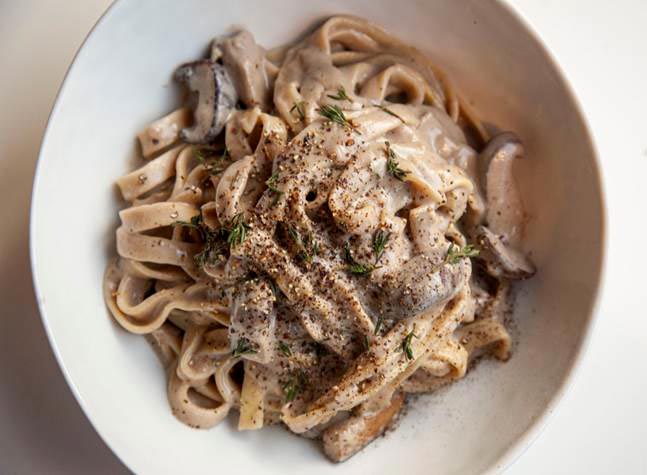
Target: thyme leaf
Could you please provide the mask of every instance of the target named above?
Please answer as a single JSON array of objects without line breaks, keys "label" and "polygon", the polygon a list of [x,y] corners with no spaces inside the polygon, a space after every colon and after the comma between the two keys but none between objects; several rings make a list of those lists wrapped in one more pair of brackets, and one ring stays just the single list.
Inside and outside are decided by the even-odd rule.
[{"label": "thyme leaf", "polygon": [[282,191],[277,188],[277,184],[279,177],[278,172],[275,172],[265,183],[270,191],[279,194],[279,195],[283,193]]},{"label": "thyme leaf", "polygon": [[402,350],[405,354],[407,358],[407,359],[412,360],[414,359],[413,351],[411,347],[411,342],[413,337],[416,337],[412,330],[405,338],[402,343]]},{"label": "thyme leaf", "polygon": [[334,100],[345,101],[343,100],[347,101],[352,102],[351,98],[348,96],[344,87],[345,86],[339,86],[337,91],[337,95],[328,95],[328,97]]},{"label": "thyme leaf", "polygon": [[236,346],[232,352],[232,357],[237,358],[243,355],[248,354],[254,354],[258,352],[251,347],[248,340],[245,338],[240,338],[237,342]]},{"label": "thyme leaf", "polygon": [[292,113],[296,112],[301,121],[305,120],[305,116],[304,101],[298,101],[300,102],[295,102],[293,106],[290,110],[291,114]]},{"label": "thyme leaf", "polygon": [[374,236],[373,245],[373,249],[376,256],[376,263],[380,258],[390,237],[390,233],[382,231],[383,230],[378,230]]},{"label": "thyme leaf", "polygon": [[319,251],[319,243],[314,240],[311,234],[307,234],[303,239],[294,227],[289,226],[287,230],[290,237],[298,248],[300,249],[299,256],[308,263],[312,262],[313,257],[318,255]]},{"label": "thyme leaf", "polygon": [[346,241],[344,248],[344,258],[348,264],[347,269],[350,273],[356,275],[365,276],[369,274],[377,268],[375,265],[367,265],[357,262],[353,257],[351,252],[349,243]]},{"label": "thyme leaf", "polygon": [[365,351],[369,351],[370,349],[370,342],[367,335],[364,335],[363,343],[364,345]]},{"label": "thyme leaf", "polygon": [[214,264],[225,255],[228,248],[226,243],[227,231],[224,229],[213,230],[206,225],[201,213],[192,217],[189,222],[183,221],[176,221],[172,226],[181,226],[196,230],[203,242],[202,250],[194,255],[193,258],[197,266],[201,268],[208,264]]},{"label": "thyme leaf", "polygon": [[284,342],[283,341],[279,341],[278,346],[279,351],[286,357],[290,357],[292,354],[290,347]]},{"label": "thyme leaf", "polygon": [[463,258],[467,258],[476,257],[479,255],[480,251],[470,244],[467,245],[462,248],[456,246],[451,242],[445,258],[445,263],[452,264],[456,264]]},{"label": "thyme leaf", "polygon": [[377,320],[375,325],[374,334],[377,335],[380,333],[383,323],[384,318],[382,317],[384,316],[380,315]]},{"label": "thyme leaf", "polygon": [[403,181],[405,176],[411,172],[400,168],[397,160],[398,158],[397,156],[390,146],[390,142],[386,142],[387,162],[387,172],[397,179]]},{"label": "thyme leaf", "polygon": [[379,109],[386,113],[399,119],[401,122],[406,123],[404,119],[402,117],[386,107],[382,105],[376,105]]},{"label": "thyme leaf", "polygon": [[244,218],[242,213],[238,213],[230,222],[228,228],[228,233],[227,241],[230,247],[235,247],[243,243],[247,237],[247,233],[251,227],[245,223]]},{"label": "thyme leaf", "polygon": [[304,390],[307,385],[307,378],[305,372],[300,369],[299,370],[295,370],[290,378],[283,386],[284,393],[286,402],[290,402],[294,400],[298,394]]},{"label": "thyme leaf", "polygon": [[216,175],[222,172],[226,167],[226,162],[229,158],[228,150],[225,148],[222,154],[218,157],[216,157],[213,150],[206,148],[196,148],[194,151],[194,155],[198,162],[203,165],[210,175]]},{"label": "thyme leaf", "polygon": [[339,106],[335,105],[323,105],[316,111],[321,115],[329,120],[342,126],[347,127],[353,130],[357,131],[356,127],[351,121],[347,119],[344,113]]}]

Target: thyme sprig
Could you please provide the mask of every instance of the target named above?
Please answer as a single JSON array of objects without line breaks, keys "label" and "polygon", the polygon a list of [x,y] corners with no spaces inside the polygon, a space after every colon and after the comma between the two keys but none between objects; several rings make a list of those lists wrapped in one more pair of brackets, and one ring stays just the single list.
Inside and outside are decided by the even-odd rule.
[{"label": "thyme sprig", "polygon": [[232,352],[232,357],[237,358],[243,355],[248,354],[254,354],[258,352],[250,346],[249,341],[245,338],[240,338],[237,342],[236,346]]},{"label": "thyme sprig", "polygon": [[480,251],[471,244],[466,245],[462,248],[456,246],[451,242],[445,258],[445,263],[452,264],[456,264],[463,258],[470,258],[479,256]]},{"label": "thyme sprig", "polygon": [[306,373],[301,369],[294,370],[289,380],[283,385],[283,389],[286,402],[292,402],[300,392],[304,391],[308,383]]},{"label": "thyme sprig", "polygon": [[274,197],[271,205],[276,205],[279,199],[284,193],[277,187],[279,176],[278,172],[275,172],[265,183],[270,191],[274,193]]},{"label": "thyme sprig", "polygon": [[386,106],[379,104],[378,104],[375,106],[384,112],[399,119],[401,122],[406,123],[404,119],[402,117],[386,107]]},{"label": "thyme sprig", "polygon": [[295,102],[293,106],[290,110],[291,114],[292,113],[296,112],[299,118],[302,122],[305,118],[305,116],[304,101],[298,101],[300,102]]},{"label": "thyme sprig", "polygon": [[264,183],[267,185],[268,189],[275,193],[280,194],[284,193],[283,192],[277,188],[277,184],[279,177],[278,172],[276,172]]},{"label": "thyme sprig", "polygon": [[368,265],[357,262],[353,257],[351,252],[349,243],[346,241],[344,248],[344,257],[348,265],[347,270],[352,274],[356,275],[365,276],[369,274],[377,268],[375,265]]},{"label": "thyme sprig", "polygon": [[220,156],[216,156],[213,150],[206,148],[196,148],[194,151],[194,155],[197,160],[208,171],[210,175],[216,175],[225,170],[229,156],[228,150],[225,148],[223,152]]},{"label": "thyme sprig", "polygon": [[245,221],[242,213],[237,213],[228,224],[227,228],[228,234],[227,241],[230,247],[235,247],[243,243],[247,236],[247,232],[249,231],[250,227]]},{"label": "thyme sprig", "polygon": [[374,237],[373,244],[373,249],[376,256],[375,260],[378,261],[383,253],[387,243],[390,237],[390,233],[378,229]]},{"label": "thyme sprig", "polygon": [[202,234],[204,225],[203,218],[201,214],[197,214],[190,219],[190,221],[176,221],[171,225],[176,226],[180,226],[198,230],[202,236]]},{"label": "thyme sprig", "polygon": [[407,358],[408,359],[413,361],[414,357],[413,351],[411,346],[412,338],[417,337],[412,330],[405,338],[402,343],[401,347]]},{"label": "thyme sprig", "polygon": [[317,111],[320,115],[326,118],[331,121],[340,125],[351,129],[359,133],[356,126],[348,119],[346,117],[344,113],[339,106],[335,105],[322,105]]},{"label": "thyme sprig", "polygon": [[381,315],[380,315],[377,320],[375,325],[374,334],[377,335],[379,334],[383,325],[384,317]]},{"label": "thyme sprig", "polygon": [[347,101],[352,102],[351,98],[348,96],[344,87],[345,86],[339,86],[337,90],[337,95],[328,95],[328,97],[334,100],[343,101]]},{"label": "thyme sprig", "polygon": [[228,233],[225,229],[221,228],[216,230],[209,228],[204,221],[202,214],[199,214],[192,217],[190,221],[176,221],[172,226],[180,226],[189,228],[197,231],[203,243],[202,250],[194,255],[194,261],[197,266],[201,268],[208,264],[214,264],[226,254],[228,247],[226,240]]},{"label": "thyme sprig", "polygon": [[292,352],[290,348],[285,342],[281,341],[279,341],[278,346],[279,351],[286,357],[290,357],[292,354]]},{"label": "thyme sprig", "polygon": [[318,255],[320,250],[319,243],[315,241],[311,234],[307,234],[302,238],[297,229],[291,226],[289,226],[287,230],[290,237],[295,244],[299,249],[299,255],[305,262],[310,263],[314,257]]},{"label": "thyme sprig", "polygon": [[387,172],[397,179],[403,181],[406,175],[410,173],[408,170],[404,170],[399,167],[398,158],[394,151],[392,149],[389,142],[387,140],[386,144],[387,160]]}]

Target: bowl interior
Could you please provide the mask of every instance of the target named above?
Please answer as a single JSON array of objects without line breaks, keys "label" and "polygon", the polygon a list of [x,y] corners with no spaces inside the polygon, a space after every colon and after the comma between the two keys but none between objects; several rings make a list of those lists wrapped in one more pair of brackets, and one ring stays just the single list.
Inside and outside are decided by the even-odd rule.
[{"label": "bowl interior", "polygon": [[[34,190],[32,216],[32,262],[41,311],[57,357],[77,398],[103,438],[135,473],[192,473],[201,470],[228,469],[243,473],[281,474],[307,468],[308,473],[411,473],[472,474],[498,471],[524,447],[563,389],[580,352],[590,321],[601,272],[603,228],[601,190],[594,151],[577,105],[559,73],[538,42],[514,14],[497,2],[335,0],[219,2],[215,1],[121,0],[106,14],[82,48],[63,85],[43,143]],[[367,17],[421,48],[450,73],[460,92],[475,106],[485,121],[517,132],[527,147],[527,157],[516,169],[530,219],[526,244],[540,270],[537,276],[521,285],[515,314],[517,346],[508,364],[486,361],[456,385],[417,400],[396,430],[341,466],[330,465],[312,443],[275,428],[238,434],[231,421],[209,431],[192,430],[175,421],[167,404],[163,369],[144,339],[123,332],[109,317],[102,300],[101,283],[106,260],[114,254],[114,235],[120,203],[112,181],[134,167],[135,134],[147,123],[171,110],[179,101],[171,76],[176,64],[202,56],[211,38],[241,24],[253,32],[260,43],[270,48],[292,40],[323,18],[340,12]]]}]

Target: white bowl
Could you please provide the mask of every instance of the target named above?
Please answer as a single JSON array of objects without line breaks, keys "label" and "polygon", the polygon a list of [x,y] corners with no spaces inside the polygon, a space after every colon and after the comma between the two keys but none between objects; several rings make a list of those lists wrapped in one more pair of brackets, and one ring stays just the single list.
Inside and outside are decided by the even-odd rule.
[{"label": "white bowl", "polygon": [[[393,473],[477,474],[498,473],[528,445],[561,396],[578,363],[590,329],[603,260],[604,223],[601,185],[594,148],[578,105],[558,69],[532,32],[514,13],[498,2],[329,0],[224,2],[211,0],[121,1],[117,2],[100,21],[79,52],[63,84],[45,134],[34,185],[31,222],[31,248],[34,279],[43,320],[59,362],[74,394],[99,433],[125,464],[138,474],[227,472],[277,474],[307,470],[308,474]],[[443,66],[486,121],[517,132],[526,144],[528,157],[519,165],[518,174],[530,217],[526,243],[540,271],[522,287],[515,314],[518,344],[509,363],[485,362],[455,386],[417,400],[397,430],[340,466],[329,463],[312,443],[276,428],[238,434],[230,422],[208,431],[193,430],[175,421],[167,404],[163,369],[143,338],[127,334],[110,319],[102,298],[101,283],[106,260],[114,254],[114,233],[120,204],[112,181],[134,167],[135,133],[150,121],[173,109],[179,98],[170,78],[176,64],[202,56],[211,37],[243,24],[267,47],[290,41],[323,18],[336,13],[351,13],[369,18],[422,49]]]}]

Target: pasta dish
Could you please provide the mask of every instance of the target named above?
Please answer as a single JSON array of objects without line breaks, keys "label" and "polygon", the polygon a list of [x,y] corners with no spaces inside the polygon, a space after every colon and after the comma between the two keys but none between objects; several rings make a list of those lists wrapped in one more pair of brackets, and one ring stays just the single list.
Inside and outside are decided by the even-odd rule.
[{"label": "pasta dish", "polygon": [[333,461],[345,461],[391,426],[411,393],[428,393],[463,377],[476,359],[488,355],[504,361],[510,357],[511,337],[506,327],[511,311],[511,281],[531,277],[536,268],[519,249],[526,217],[511,169],[525,151],[515,134],[486,129],[443,74],[426,56],[361,18],[333,16],[299,43],[267,51],[246,31],[212,40],[209,57],[178,66],[174,77],[187,93],[184,106],[151,123],[138,135],[143,157],[139,168],[116,181],[128,206],[119,213],[121,223],[116,232],[118,258],[107,266],[104,283],[105,302],[117,322],[128,331],[149,337],[167,370],[169,403],[176,418],[194,428],[210,428],[236,410],[240,431],[281,423],[294,433],[321,440],[325,454]]}]

